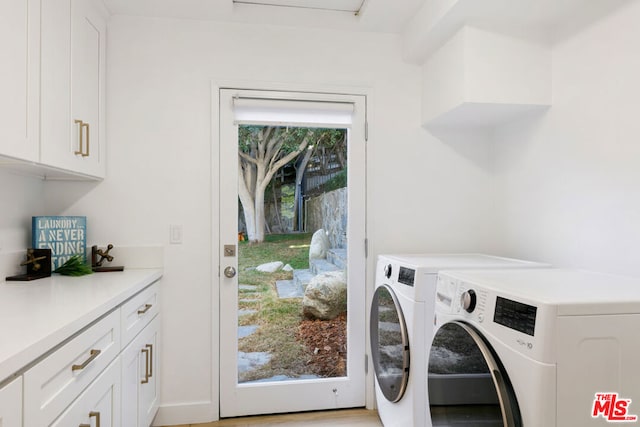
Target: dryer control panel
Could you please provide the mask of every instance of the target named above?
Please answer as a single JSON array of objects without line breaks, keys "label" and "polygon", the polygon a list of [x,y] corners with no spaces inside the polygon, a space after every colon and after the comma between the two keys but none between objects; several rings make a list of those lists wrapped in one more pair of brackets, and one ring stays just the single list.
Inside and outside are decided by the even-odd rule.
[{"label": "dryer control panel", "polygon": [[534,337],[537,308],[533,306],[497,296],[494,314],[494,322],[526,334]]}]

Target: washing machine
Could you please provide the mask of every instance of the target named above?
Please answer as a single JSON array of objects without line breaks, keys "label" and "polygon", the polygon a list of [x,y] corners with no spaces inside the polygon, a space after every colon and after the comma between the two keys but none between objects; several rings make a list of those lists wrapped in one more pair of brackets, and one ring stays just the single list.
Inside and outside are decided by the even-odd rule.
[{"label": "washing machine", "polygon": [[424,427],[428,420],[427,389],[427,360],[434,327],[434,306],[437,275],[441,269],[525,268],[548,267],[544,264],[479,254],[416,254],[410,255],[379,255],[377,263],[375,289],[370,313],[371,353],[375,376],[376,399],[379,416],[385,427]]},{"label": "washing machine", "polygon": [[615,276],[583,271],[560,269],[534,269],[536,270],[446,271],[440,272],[436,292],[436,329],[429,354],[428,380],[429,418],[433,426],[584,427],[637,422],[640,408],[640,279]]}]

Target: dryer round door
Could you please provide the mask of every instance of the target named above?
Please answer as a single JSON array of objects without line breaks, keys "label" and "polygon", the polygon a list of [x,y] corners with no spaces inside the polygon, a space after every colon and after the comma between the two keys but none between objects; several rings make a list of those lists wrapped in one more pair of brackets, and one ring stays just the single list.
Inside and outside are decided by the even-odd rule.
[{"label": "dryer round door", "polygon": [[372,357],[373,364],[378,385],[386,399],[392,402],[398,402],[402,397],[406,389],[409,377],[410,360],[409,353],[409,342],[406,324],[401,307],[393,290],[387,284],[377,287],[373,297],[370,318]]},{"label": "dryer round door", "polygon": [[520,412],[514,391],[504,367],[489,344],[477,330],[466,323],[454,321],[442,325],[435,333],[429,357],[428,374],[428,393],[432,425],[457,425],[464,419],[464,425],[477,425],[501,427],[522,427],[522,422]]}]

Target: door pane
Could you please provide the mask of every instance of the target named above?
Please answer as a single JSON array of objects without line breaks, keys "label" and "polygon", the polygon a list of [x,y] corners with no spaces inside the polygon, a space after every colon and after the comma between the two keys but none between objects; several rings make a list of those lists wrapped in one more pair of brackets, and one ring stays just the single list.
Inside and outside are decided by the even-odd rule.
[{"label": "door pane", "polygon": [[238,384],[343,377],[347,375],[347,312],[346,256],[347,252],[347,130],[331,129],[241,125],[238,132],[239,170],[238,239],[238,371]]}]

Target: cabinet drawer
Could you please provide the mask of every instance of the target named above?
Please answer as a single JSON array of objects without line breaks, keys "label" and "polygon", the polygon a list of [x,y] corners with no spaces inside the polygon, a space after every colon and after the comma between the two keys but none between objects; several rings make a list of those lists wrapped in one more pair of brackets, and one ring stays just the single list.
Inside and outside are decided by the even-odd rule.
[{"label": "cabinet drawer", "polygon": [[120,360],[116,359],[80,396],[50,427],[73,427],[85,425],[91,426],[110,427],[117,427],[121,424],[119,423],[120,387],[119,381],[120,365]]},{"label": "cabinet drawer", "polygon": [[120,310],[115,310],[68,342],[24,373],[24,427],[40,427],[48,425],[59,416],[102,371],[107,367],[120,351]]},{"label": "cabinet drawer", "polygon": [[7,385],[0,389],[0,426],[22,426],[22,377],[19,377]]},{"label": "cabinet drawer", "polygon": [[157,281],[155,283],[146,288],[128,301],[121,307],[122,341],[122,349],[154,318],[159,311],[159,286]]}]

